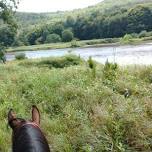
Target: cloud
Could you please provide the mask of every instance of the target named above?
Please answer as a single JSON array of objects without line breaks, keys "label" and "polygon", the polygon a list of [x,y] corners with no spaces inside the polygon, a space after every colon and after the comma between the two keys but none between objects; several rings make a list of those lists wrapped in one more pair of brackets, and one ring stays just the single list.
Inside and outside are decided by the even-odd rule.
[{"label": "cloud", "polygon": [[27,12],[51,12],[60,10],[60,11],[76,9],[77,8],[83,8],[88,6],[93,5],[97,3],[103,1],[101,0],[21,0],[20,4],[19,5],[18,11]]}]

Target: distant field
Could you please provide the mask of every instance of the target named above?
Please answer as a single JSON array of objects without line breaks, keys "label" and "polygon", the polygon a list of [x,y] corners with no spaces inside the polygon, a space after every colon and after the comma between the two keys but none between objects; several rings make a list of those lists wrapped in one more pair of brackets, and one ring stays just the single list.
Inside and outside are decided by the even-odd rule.
[{"label": "distant field", "polygon": [[113,38],[101,39],[89,40],[79,41],[75,41],[64,43],[58,43],[44,44],[38,45],[26,46],[14,47],[7,49],[7,52],[11,52],[26,51],[32,51],[41,50],[58,49],[67,48],[78,47],[95,46],[103,45],[120,44],[138,44],[145,41],[151,41],[152,39],[152,37],[147,37],[143,38],[140,38],[142,39],[136,38],[130,39],[132,40],[128,42],[122,41],[121,42],[121,38]]},{"label": "distant field", "polygon": [[138,151],[148,152],[152,151],[152,92],[152,66],[139,66],[119,67],[115,65],[109,64],[104,65],[96,64],[93,69],[90,69],[91,65],[91,61],[87,63],[83,61],[78,57],[74,56],[67,56],[60,58],[51,58],[32,60],[15,61],[0,65],[0,116],[1,123],[0,128],[0,151],[5,152],[10,151],[11,145],[11,129],[7,129],[7,113],[9,108],[13,108],[17,112],[19,117],[30,118],[30,113],[29,113],[32,104],[36,104],[39,108],[41,113],[41,126],[54,152],[90,152],[95,151],[100,152],[104,151],[105,152],[140,152]]},{"label": "distant field", "polygon": [[52,49],[70,48],[73,47],[82,47],[90,45],[105,44],[120,42],[118,41],[121,39],[117,38],[112,38],[114,39],[101,39],[91,40],[75,41],[64,43],[59,43],[43,44],[39,45],[25,46],[10,48],[6,51],[9,52],[25,51],[45,50]]}]

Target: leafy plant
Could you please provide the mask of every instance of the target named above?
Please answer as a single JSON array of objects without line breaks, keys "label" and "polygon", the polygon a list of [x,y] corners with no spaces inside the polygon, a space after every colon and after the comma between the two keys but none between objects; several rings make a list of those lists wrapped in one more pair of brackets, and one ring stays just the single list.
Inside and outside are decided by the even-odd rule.
[{"label": "leafy plant", "polygon": [[15,55],[15,59],[18,60],[23,60],[27,58],[25,53],[18,53]]},{"label": "leafy plant", "polygon": [[49,58],[37,60],[30,61],[28,60],[29,61],[25,61],[21,63],[20,64],[20,65],[28,67],[42,67],[57,68],[63,68],[71,66],[80,65],[84,62],[79,56],[73,55],[66,55],[68,56],[64,56],[59,58]]},{"label": "leafy plant", "polygon": [[114,63],[109,63],[109,61],[107,60],[104,66],[103,71],[103,79],[105,84],[106,82],[106,84],[111,86],[111,84],[113,88],[115,86],[113,86],[117,78],[118,66],[116,63],[112,64]]},{"label": "leafy plant", "polygon": [[91,56],[90,56],[88,61],[89,67],[92,71],[92,75],[94,79],[96,76],[96,65],[94,61],[93,61]]},{"label": "leafy plant", "polygon": [[4,64],[6,61],[5,52],[5,48],[2,44],[0,47],[0,62],[1,60]]},{"label": "leafy plant", "polygon": [[74,35],[71,30],[64,30],[62,33],[62,41],[64,42],[68,42],[72,41],[72,40],[74,36]]},{"label": "leafy plant", "polygon": [[72,48],[79,47],[80,47],[79,41],[78,43],[76,40],[74,40],[71,42],[71,46]]},{"label": "leafy plant", "polygon": [[133,38],[131,34],[128,34],[124,35],[125,36],[121,39],[121,43],[126,44],[131,43],[132,42],[132,38]]}]

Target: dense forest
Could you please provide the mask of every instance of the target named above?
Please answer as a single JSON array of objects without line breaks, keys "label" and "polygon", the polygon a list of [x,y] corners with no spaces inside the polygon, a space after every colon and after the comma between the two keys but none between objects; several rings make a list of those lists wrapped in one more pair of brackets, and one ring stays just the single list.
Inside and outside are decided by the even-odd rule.
[{"label": "dense forest", "polygon": [[[13,46],[30,45],[61,42],[66,42],[70,41],[74,39],[79,40],[86,40],[95,39],[110,38],[121,37],[127,34],[131,34],[135,36],[140,33],[142,35],[146,35],[147,33],[152,37],[152,5],[151,0],[119,0],[113,4],[113,0],[106,0],[96,5],[83,9],[76,10],[72,11],[61,12],[51,13],[42,13],[38,14],[32,13],[16,13],[16,17],[18,24],[18,33],[14,40]],[[5,35],[7,42],[11,34],[8,29],[5,33],[0,36],[0,39],[3,39],[4,34]]]}]

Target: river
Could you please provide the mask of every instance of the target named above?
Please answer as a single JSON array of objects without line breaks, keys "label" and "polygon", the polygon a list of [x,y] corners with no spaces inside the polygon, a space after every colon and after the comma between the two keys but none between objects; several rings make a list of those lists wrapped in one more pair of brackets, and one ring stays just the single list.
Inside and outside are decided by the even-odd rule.
[{"label": "river", "polygon": [[[148,65],[152,64],[152,43],[146,43],[144,44],[138,45],[134,45],[114,46],[108,46],[100,47],[74,48],[58,49],[48,50],[28,51],[23,52],[24,53],[25,53],[27,58],[31,59],[35,58],[50,57],[59,57],[70,53],[78,55],[80,55],[82,58],[87,59],[88,59],[90,55],[94,60],[100,63],[104,63],[108,60],[110,62],[115,62],[121,65],[140,64]],[[6,55],[6,59],[9,61],[13,60],[15,59],[15,55],[16,53],[7,53]],[[17,53],[21,53],[21,52],[17,52]]]}]

